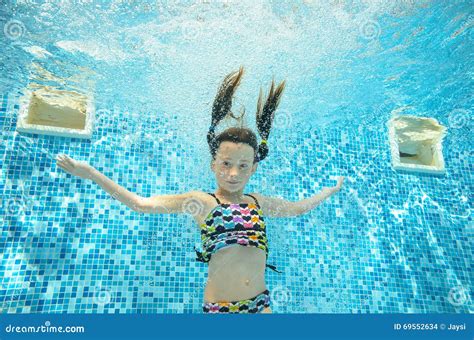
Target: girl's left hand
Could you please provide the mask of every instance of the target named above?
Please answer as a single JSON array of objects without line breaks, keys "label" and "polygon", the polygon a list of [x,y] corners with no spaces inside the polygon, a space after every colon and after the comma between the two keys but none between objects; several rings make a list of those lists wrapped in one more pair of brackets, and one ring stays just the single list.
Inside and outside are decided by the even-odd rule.
[{"label": "girl's left hand", "polygon": [[338,192],[341,188],[345,177],[343,176],[339,176],[337,181],[337,185],[334,187],[331,188],[334,190],[334,192]]},{"label": "girl's left hand", "polygon": [[339,176],[338,179],[337,185],[333,187],[324,187],[322,190],[322,192],[325,192],[331,195],[339,191],[340,191],[344,178],[344,176]]}]

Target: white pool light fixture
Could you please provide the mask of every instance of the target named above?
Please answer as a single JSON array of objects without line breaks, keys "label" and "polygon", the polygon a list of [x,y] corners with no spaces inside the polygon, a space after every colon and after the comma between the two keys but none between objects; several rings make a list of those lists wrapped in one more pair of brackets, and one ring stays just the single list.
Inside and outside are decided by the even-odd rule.
[{"label": "white pool light fixture", "polygon": [[26,89],[23,96],[20,100],[20,105],[16,131],[22,132],[61,136],[65,137],[88,138],[92,138],[94,115],[94,110],[92,98],[80,93],[72,91],[60,90],[45,86],[34,89]]},{"label": "white pool light fixture", "polygon": [[396,170],[404,170],[412,172],[416,172],[438,174],[444,174],[446,170],[443,155],[442,141],[446,133],[446,128],[438,123],[436,119],[432,118],[407,115],[402,115],[391,118],[388,124],[389,140],[391,151],[392,166]]}]

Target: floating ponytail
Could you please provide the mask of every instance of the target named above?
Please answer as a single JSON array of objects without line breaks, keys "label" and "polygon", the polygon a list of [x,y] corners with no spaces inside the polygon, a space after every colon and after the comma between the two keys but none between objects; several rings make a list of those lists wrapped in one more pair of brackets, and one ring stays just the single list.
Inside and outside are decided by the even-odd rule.
[{"label": "floating ponytail", "polygon": [[212,155],[215,156],[218,146],[219,146],[216,140],[215,129],[219,122],[229,113],[231,109],[233,96],[237,88],[240,84],[244,71],[243,67],[241,66],[238,71],[233,72],[228,74],[223,81],[220,86],[216,96],[213,104],[211,125],[209,131],[207,135],[207,139],[210,149]]},{"label": "floating ponytail", "polygon": [[265,159],[268,154],[269,150],[267,143],[275,113],[277,107],[278,107],[283,91],[285,87],[285,81],[281,82],[275,90],[275,84],[273,79],[272,82],[271,87],[265,103],[262,110],[262,100],[263,96],[262,89],[260,89],[259,98],[257,104],[256,119],[256,123],[258,131],[262,139],[261,143],[258,147],[257,156],[257,162]]},{"label": "floating ponytail", "polygon": [[239,70],[228,74],[223,81],[220,86],[213,104],[211,125],[207,134],[207,139],[213,160],[215,157],[220,143],[224,141],[229,141],[237,143],[245,143],[251,146],[255,151],[254,162],[258,162],[264,159],[268,154],[268,150],[267,142],[276,109],[279,104],[285,85],[285,81],[279,84],[275,91],[275,81],[273,79],[270,90],[262,109],[263,92],[261,88],[258,100],[256,116],[257,129],[262,139],[260,145],[257,145],[257,138],[254,132],[248,128],[240,127],[232,127],[225,130],[216,137],[215,132],[216,127],[228,114],[235,118],[231,112],[232,100],[237,88],[240,84],[244,71],[242,66]]}]

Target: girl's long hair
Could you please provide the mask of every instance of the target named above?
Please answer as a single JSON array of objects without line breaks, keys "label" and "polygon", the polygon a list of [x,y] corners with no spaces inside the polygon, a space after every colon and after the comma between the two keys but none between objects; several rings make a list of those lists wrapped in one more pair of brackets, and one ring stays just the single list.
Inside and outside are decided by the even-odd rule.
[{"label": "girl's long hair", "polygon": [[268,155],[269,149],[266,141],[268,140],[275,112],[279,104],[285,85],[285,81],[281,82],[275,89],[275,82],[272,80],[270,91],[266,98],[265,102],[262,106],[263,95],[261,88],[257,104],[256,119],[256,123],[257,129],[263,141],[257,146],[257,138],[254,132],[248,128],[240,127],[232,127],[225,130],[216,137],[215,132],[216,126],[228,115],[233,116],[231,110],[233,97],[241,81],[244,71],[242,66],[239,70],[228,74],[224,79],[219,88],[213,104],[211,125],[207,135],[207,139],[212,157],[214,160],[218,148],[221,142],[225,141],[229,141],[237,143],[245,143],[251,146],[255,151],[255,155],[254,162],[258,162],[264,159]]}]

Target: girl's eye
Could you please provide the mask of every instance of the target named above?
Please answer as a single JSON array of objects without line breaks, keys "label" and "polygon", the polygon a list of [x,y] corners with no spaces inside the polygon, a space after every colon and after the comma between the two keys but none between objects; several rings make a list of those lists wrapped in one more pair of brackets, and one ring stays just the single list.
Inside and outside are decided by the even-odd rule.
[{"label": "girl's eye", "polygon": [[244,168],[248,166],[245,164],[243,164],[242,167],[244,167]]}]

